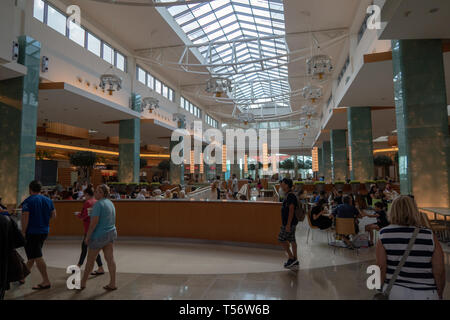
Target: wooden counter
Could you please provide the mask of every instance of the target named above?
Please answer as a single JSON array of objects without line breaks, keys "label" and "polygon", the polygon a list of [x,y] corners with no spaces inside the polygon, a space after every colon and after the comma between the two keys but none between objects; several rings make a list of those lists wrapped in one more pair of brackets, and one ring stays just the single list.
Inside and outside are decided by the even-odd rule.
[{"label": "wooden counter", "polygon": [[[116,225],[119,237],[132,237],[183,238],[233,242],[264,244],[274,245],[278,244],[277,237],[281,222],[280,213],[281,203],[234,201],[200,201],[178,200],[150,200],[146,201],[128,200],[113,201],[116,208]],[[72,212],[81,211],[82,201],[54,201],[58,217],[50,223],[50,236],[81,236],[83,232],[82,222]]]}]

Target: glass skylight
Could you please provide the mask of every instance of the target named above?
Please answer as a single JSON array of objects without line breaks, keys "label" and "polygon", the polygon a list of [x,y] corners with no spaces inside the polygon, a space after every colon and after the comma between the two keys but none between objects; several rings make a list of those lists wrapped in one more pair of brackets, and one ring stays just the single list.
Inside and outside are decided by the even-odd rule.
[{"label": "glass skylight", "polygon": [[[285,25],[283,0],[215,0],[209,2],[176,6],[166,9],[191,41],[196,45],[206,44],[197,48],[204,58],[206,64],[211,65],[210,70],[213,76],[224,77],[233,80],[233,91],[232,95],[237,105],[243,109],[249,107],[253,109],[260,107],[258,100],[266,103],[268,100],[274,102],[282,101],[279,106],[284,107],[289,103],[290,86],[288,80],[287,54],[288,50],[285,38]],[[270,60],[263,60],[270,57],[276,57]],[[241,64],[229,65],[234,62]]]}]

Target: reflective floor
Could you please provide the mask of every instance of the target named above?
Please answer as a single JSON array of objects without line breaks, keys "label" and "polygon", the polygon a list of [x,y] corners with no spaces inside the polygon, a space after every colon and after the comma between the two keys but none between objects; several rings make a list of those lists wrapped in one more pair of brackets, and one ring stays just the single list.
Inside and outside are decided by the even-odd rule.
[{"label": "reflective floor", "polygon": [[[54,239],[46,241],[44,253],[53,287],[49,290],[37,292],[30,289],[40,281],[37,270],[33,269],[24,286],[14,284],[11,290],[7,292],[6,299],[193,299],[197,300],[214,299],[371,299],[374,293],[366,288],[367,273],[367,266],[374,263],[375,253],[374,247],[356,251],[328,246],[326,233],[317,231],[306,242],[307,226],[303,223],[297,230],[298,251],[300,259],[300,267],[298,271],[287,271],[281,266],[285,259],[283,251],[274,249],[224,245],[220,244],[146,240],[134,240],[120,239],[115,245],[115,254],[118,272],[117,279],[118,291],[106,292],[101,288],[108,283],[108,274],[91,278],[86,289],[79,293],[67,289],[66,282],[69,275],[64,272],[67,265],[76,264],[80,251],[80,239]],[[444,244],[445,260],[447,268],[447,288],[444,295],[444,299],[450,299],[450,246]]]}]

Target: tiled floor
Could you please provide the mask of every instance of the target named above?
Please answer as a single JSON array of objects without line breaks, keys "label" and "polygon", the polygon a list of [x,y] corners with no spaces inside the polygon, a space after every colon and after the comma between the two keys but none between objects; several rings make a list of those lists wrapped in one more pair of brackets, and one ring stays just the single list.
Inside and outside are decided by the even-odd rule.
[{"label": "tiled floor", "polygon": [[[115,244],[115,254],[118,272],[118,291],[106,292],[101,288],[108,283],[108,275],[90,278],[86,289],[79,293],[66,289],[66,281],[69,275],[65,273],[65,268],[77,261],[80,248],[80,240],[49,240],[46,244],[44,254],[49,266],[49,273],[52,283],[52,289],[39,292],[30,289],[39,282],[38,270],[34,269],[23,286],[14,285],[6,295],[6,299],[193,299],[197,300],[218,299],[370,299],[374,293],[366,288],[367,266],[374,263],[374,248],[362,249],[358,252],[340,248],[335,250],[327,245],[326,234],[315,231],[313,240],[306,244],[307,225],[302,225],[296,230],[301,264],[298,271],[287,271],[282,268],[282,263],[285,258],[281,250],[254,248],[202,243],[187,243],[147,240],[138,241],[120,240]],[[450,300],[450,246],[444,245],[448,287],[444,297]]]}]

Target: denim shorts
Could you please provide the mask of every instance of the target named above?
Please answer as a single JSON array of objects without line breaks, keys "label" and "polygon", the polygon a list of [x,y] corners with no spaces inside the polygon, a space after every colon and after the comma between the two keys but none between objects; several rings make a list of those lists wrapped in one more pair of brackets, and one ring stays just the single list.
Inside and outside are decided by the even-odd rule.
[{"label": "denim shorts", "polygon": [[112,230],[95,239],[90,239],[88,245],[89,249],[101,249],[103,248],[110,243],[113,243],[117,238],[117,232],[116,230]]}]

